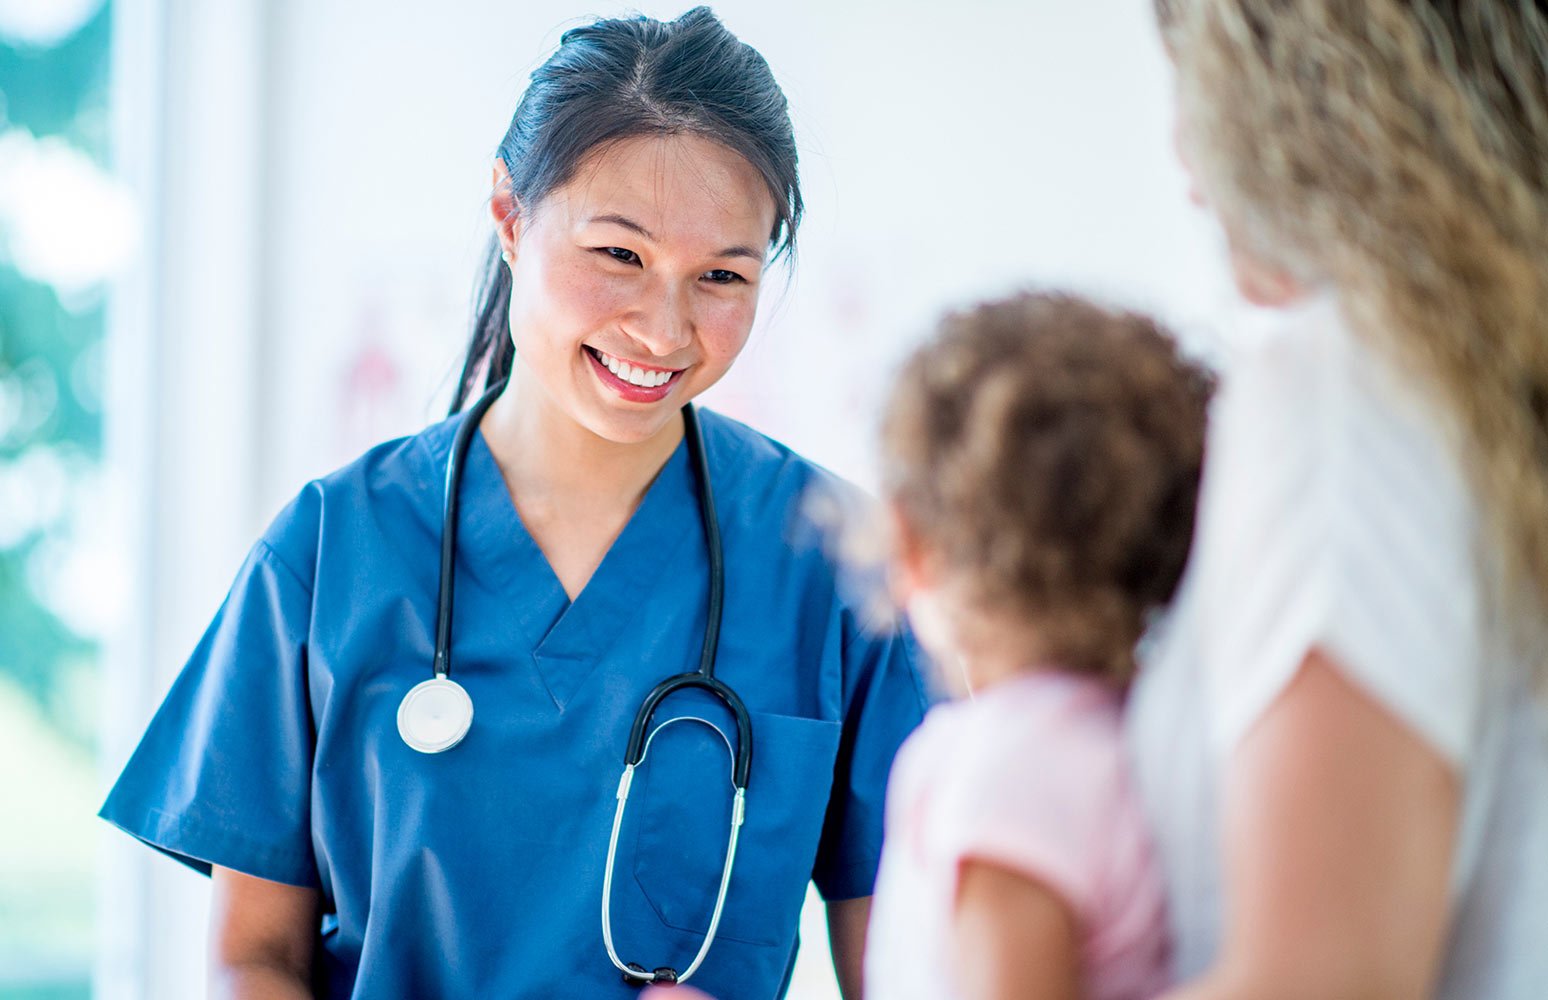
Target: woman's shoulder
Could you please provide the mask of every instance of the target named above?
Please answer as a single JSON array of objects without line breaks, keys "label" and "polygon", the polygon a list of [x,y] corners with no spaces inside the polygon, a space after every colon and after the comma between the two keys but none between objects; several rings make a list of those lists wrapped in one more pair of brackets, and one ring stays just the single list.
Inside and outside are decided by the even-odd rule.
[{"label": "woman's shoulder", "polygon": [[1456,564],[1446,572],[1470,579],[1467,565],[1474,556],[1477,503],[1464,468],[1460,429],[1443,399],[1399,356],[1351,329],[1336,301],[1323,298],[1245,329],[1223,377],[1221,391],[1212,413],[1203,503],[1214,520],[1224,519],[1238,535],[1247,528],[1266,529],[1285,541],[1304,533],[1296,544],[1305,552],[1336,561],[1361,560],[1373,551],[1368,543],[1371,526],[1407,529],[1411,545]]},{"label": "woman's shoulder", "polygon": [[808,594],[831,592],[837,605],[880,634],[892,634],[881,622],[887,615],[880,600],[879,565],[865,553],[850,551],[860,547],[857,528],[872,521],[867,515],[874,501],[864,490],[777,440],[721,413],[699,408],[700,422],[710,466],[716,506],[729,547],[757,548],[765,565],[776,561],[805,582]]},{"label": "woman's shoulder", "polygon": [[281,509],[260,537],[259,545],[304,579],[311,577],[306,568],[314,566],[323,545],[365,543],[368,537],[392,536],[406,519],[415,523],[437,517],[442,501],[445,458],[461,414],[429,426],[416,433],[387,440],[371,447],[351,461],[304,484]]},{"label": "woman's shoulder", "polygon": [[[1402,458],[1415,451],[1433,455],[1459,467],[1459,428],[1449,409],[1407,358],[1354,328],[1337,298],[1323,293],[1289,309],[1249,311],[1237,316],[1215,416],[1264,432],[1280,431],[1289,445],[1298,442],[1322,455],[1339,447],[1378,445]],[[1351,430],[1365,432],[1359,440],[1351,439]]]},{"label": "woman's shoulder", "polygon": [[761,531],[779,530],[779,538],[787,542],[814,543],[821,547],[835,541],[834,532],[874,501],[864,490],[775,439],[723,414],[701,408],[698,412],[711,468],[717,507]]},{"label": "woman's shoulder", "polygon": [[740,421],[713,410],[700,407],[697,411],[714,473],[732,488],[753,491],[768,490],[785,499],[813,488],[833,490],[855,498],[866,496],[860,489],[819,464],[799,454],[787,445]]},{"label": "woman's shoulder", "polygon": [[1266,329],[1245,331],[1240,349],[1225,373],[1211,426],[1198,533],[1189,571],[1197,612],[1205,617],[1195,642],[1211,689],[1218,745],[1231,746],[1283,689],[1313,646],[1327,653],[1453,760],[1466,756],[1485,648],[1477,511],[1449,411],[1399,359],[1351,329],[1336,302],[1323,299],[1273,319]]}]

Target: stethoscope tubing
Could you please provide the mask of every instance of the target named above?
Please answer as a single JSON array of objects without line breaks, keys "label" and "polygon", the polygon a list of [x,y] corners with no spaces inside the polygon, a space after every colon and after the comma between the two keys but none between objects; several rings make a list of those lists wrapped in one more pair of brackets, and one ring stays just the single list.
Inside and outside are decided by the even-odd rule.
[{"label": "stethoscope tubing", "polygon": [[467,450],[486,413],[505,389],[506,380],[501,380],[486,391],[471,408],[455,435],[446,475],[437,608],[434,671],[437,677],[449,677],[451,669],[451,633],[454,603],[455,561],[460,509],[460,485]]},{"label": "stethoscope tubing", "polygon": [[[685,970],[679,973],[669,968],[661,968],[651,971],[625,963],[618,955],[613,939],[611,920],[611,897],[617,845],[633,781],[636,762],[626,764],[616,794],[617,803],[608,846],[601,906],[602,927],[605,947],[613,966],[623,973],[626,981],[640,985],[658,981],[674,983],[686,982],[699,968],[714,941],[722,915],[736,856],[740,832],[745,816],[745,786],[735,786],[725,860],[709,925],[699,949]],[[656,735],[668,726],[682,722],[696,722],[709,727],[727,743],[728,753],[732,750],[723,732],[710,721],[694,716],[681,716],[668,720],[651,732],[641,755],[642,761]]]},{"label": "stethoscope tubing", "polygon": [[[753,747],[751,720],[744,703],[732,688],[714,676],[724,605],[724,564],[722,540],[711,483],[708,460],[694,407],[687,403],[681,408],[685,440],[697,482],[710,575],[704,636],[698,669],[664,678],[646,695],[631,725],[608,848],[601,905],[604,941],[609,958],[630,983],[682,982],[697,971],[715,940],[734,866],[750,775]],[[710,923],[696,955],[681,975],[667,966],[651,971],[622,961],[615,950],[611,922],[611,892],[617,845],[636,766],[642,763],[656,733],[672,723],[691,720],[709,725],[725,740],[732,757],[733,804],[727,851]],[[468,448],[486,413],[507,386],[504,380],[489,387],[470,409],[455,435],[447,468],[437,601],[434,677],[446,687],[462,691],[450,678],[452,666],[451,640],[454,605],[455,562],[460,508],[460,486]],[[735,750],[718,726],[696,717],[677,717],[651,729],[655,710],[666,697],[685,688],[700,688],[721,701],[732,714],[737,733]],[[439,752],[443,745],[418,745],[417,749]],[[461,740],[460,731],[450,745]]]},{"label": "stethoscope tubing", "polygon": [[[709,565],[709,588],[706,625],[698,673],[713,679],[723,614],[724,594],[724,572],[723,549],[706,450],[703,444],[695,409],[690,405],[683,406],[684,433],[686,446],[692,459],[699,488],[701,514]],[[729,692],[729,688],[721,685],[724,691]]]}]

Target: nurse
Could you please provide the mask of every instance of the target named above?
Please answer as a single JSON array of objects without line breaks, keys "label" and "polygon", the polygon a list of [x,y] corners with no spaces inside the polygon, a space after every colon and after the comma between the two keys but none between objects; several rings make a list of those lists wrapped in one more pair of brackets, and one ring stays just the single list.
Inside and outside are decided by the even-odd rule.
[{"label": "nurse", "polygon": [[[636,996],[642,977],[626,980],[610,956],[667,980],[690,969],[715,925],[693,983],[721,996],[776,997],[786,989],[807,882],[828,900],[832,953],[846,997],[857,997],[864,926],[877,863],[885,776],[897,746],[921,717],[926,701],[911,639],[868,622],[839,595],[834,570],[799,513],[810,490],[844,488],[819,469],[746,426],[687,404],[726,373],[748,338],[766,265],[789,247],[802,209],[786,102],[763,59],[700,7],[669,23],[637,16],[575,28],[533,76],[496,157],[491,205],[496,239],[453,416],[306,486],[256,543],[220,610],[111,793],[101,815],[150,845],[213,877],[212,988],[217,995],[325,997]],[[455,692],[430,711],[403,705],[406,693],[438,674],[437,619],[447,471],[460,431],[466,448],[458,481],[448,679],[467,693],[470,719]],[[664,678],[699,669],[710,632],[715,675],[746,707],[745,727],[701,685],[669,694],[656,709],[622,822],[614,828],[620,777],[637,709]],[[715,921],[733,814],[733,756],[746,743],[752,750],[734,868]],[[714,523],[724,557],[717,642],[712,627]],[[460,409],[474,395],[490,404],[476,421]],[[439,723],[462,739],[436,753]]]}]

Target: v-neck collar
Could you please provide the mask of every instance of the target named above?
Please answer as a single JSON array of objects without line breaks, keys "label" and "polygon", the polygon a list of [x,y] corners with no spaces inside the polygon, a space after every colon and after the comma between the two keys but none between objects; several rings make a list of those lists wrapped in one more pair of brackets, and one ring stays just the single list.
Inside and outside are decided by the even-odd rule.
[{"label": "v-neck collar", "polygon": [[[556,705],[561,711],[596,665],[620,639],[634,634],[631,624],[641,604],[640,594],[658,583],[657,567],[667,564],[690,532],[701,530],[702,521],[695,478],[688,459],[686,441],[680,442],[647,490],[641,502],[577,597],[571,602],[548,561],[522,521],[481,429],[472,436],[464,467],[457,552],[459,563],[504,603]],[[512,666],[522,663],[513,649]]]}]

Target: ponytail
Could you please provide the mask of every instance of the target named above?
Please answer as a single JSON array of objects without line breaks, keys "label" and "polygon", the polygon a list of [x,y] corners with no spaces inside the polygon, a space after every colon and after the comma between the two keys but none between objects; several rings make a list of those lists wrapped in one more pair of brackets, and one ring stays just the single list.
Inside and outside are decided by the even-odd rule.
[{"label": "ponytail", "polygon": [[[791,248],[803,208],[797,173],[797,152],[786,100],[764,58],[729,32],[708,7],[696,7],[670,23],[642,16],[602,20],[566,31],[556,52],[534,72],[497,152],[509,172],[512,196],[522,205],[535,206],[549,193],[569,180],[588,155],[610,143],[637,136],[693,135],[712,140],[741,156],[761,174],[776,206],[776,221],[769,238],[774,260]],[[456,414],[474,392],[480,369],[487,387],[509,376],[515,354],[508,327],[512,280],[496,242],[491,246],[477,290],[472,334],[451,410]]]},{"label": "ponytail", "polygon": [[508,317],[512,287],[511,274],[502,257],[498,237],[492,238],[476,293],[471,335],[464,363],[456,386],[448,415],[456,415],[475,393],[475,387],[480,369],[484,371],[483,392],[509,376],[514,359],[514,344],[509,334]]}]

